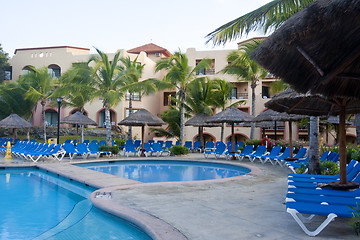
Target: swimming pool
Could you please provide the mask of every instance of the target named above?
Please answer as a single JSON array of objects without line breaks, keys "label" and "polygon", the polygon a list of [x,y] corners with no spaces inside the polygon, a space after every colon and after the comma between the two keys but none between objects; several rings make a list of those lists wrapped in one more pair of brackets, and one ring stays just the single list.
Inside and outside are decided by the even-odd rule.
[{"label": "swimming pool", "polygon": [[131,161],[114,161],[91,163],[78,164],[78,166],[86,167],[86,168],[97,171],[107,173],[121,177],[146,183],[157,182],[193,181],[208,180],[228,178],[243,175],[249,173],[251,170],[245,167],[228,164],[204,162],[186,161],[164,160],[148,160],[144,161],[136,160]]},{"label": "swimming pool", "polygon": [[83,186],[35,169],[36,168],[20,168],[16,169],[4,169],[0,170],[0,204],[1,208],[0,227],[0,239],[142,239],[150,240],[150,237],[134,225],[97,209],[92,205],[88,197],[94,188]]}]

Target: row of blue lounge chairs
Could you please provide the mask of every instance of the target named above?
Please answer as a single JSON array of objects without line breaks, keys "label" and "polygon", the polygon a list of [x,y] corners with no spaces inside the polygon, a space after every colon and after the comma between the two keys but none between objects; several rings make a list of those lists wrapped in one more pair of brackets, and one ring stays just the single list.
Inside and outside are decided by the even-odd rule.
[{"label": "row of blue lounge chairs", "polygon": [[[337,217],[351,218],[353,210],[349,207],[357,208],[357,204],[360,204],[360,188],[353,191],[344,191],[328,189],[327,187],[318,187],[319,184],[326,186],[327,183],[335,181],[339,181],[339,175],[322,175],[300,174],[288,174],[288,190],[286,198],[286,205],[287,211],[295,220],[307,235],[312,236],[316,236],[332,221]],[[360,183],[360,163],[354,160],[352,160],[347,166],[347,180]],[[327,217],[314,231],[309,230],[305,225],[305,223],[309,223],[318,215]],[[310,217],[304,217],[303,214],[310,214]]]},{"label": "row of blue lounge chairs", "polygon": [[[18,141],[11,149],[11,153],[13,157],[26,159],[31,161],[36,162],[42,158],[48,158],[55,159],[61,161],[67,154],[71,160],[72,159],[77,156],[81,156],[82,158],[86,158],[91,155],[98,157],[102,154],[105,155],[110,156],[111,152],[105,151],[100,151],[99,146],[96,142],[92,142],[87,145],[84,143],[79,143],[75,146],[73,143],[55,144],[42,143],[27,141]],[[1,147],[0,152],[6,153],[6,147]]]},{"label": "row of blue lounge chairs", "polygon": [[150,144],[152,143],[150,142],[144,143],[144,149],[140,149],[142,148],[140,146],[136,147],[135,143],[134,143],[131,141],[127,141],[123,149],[123,155],[129,157],[129,154],[134,154],[134,156],[140,156],[142,152],[144,153],[146,157],[155,155],[158,157],[163,155],[170,155],[170,151],[165,149],[160,145],[162,144],[158,142]]},{"label": "row of blue lounge chairs", "polygon": [[[13,138],[0,138],[0,147],[6,147],[7,142],[13,143]],[[14,140],[14,144],[15,144],[21,140],[17,138],[15,139]],[[37,141],[35,140],[37,139],[31,139],[30,141],[33,142]],[[21,141],[27,141],[25,142],[29,141],[29,140],[30,139],[25,139]]]}]

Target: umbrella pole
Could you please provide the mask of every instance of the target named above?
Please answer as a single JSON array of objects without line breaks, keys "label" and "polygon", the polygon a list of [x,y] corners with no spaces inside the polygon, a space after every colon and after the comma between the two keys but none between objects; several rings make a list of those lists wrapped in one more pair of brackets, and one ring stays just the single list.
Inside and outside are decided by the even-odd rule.
[{"label": "umbrella pole", "polygon": [[277,122],[276,120],[274,124],[275,132],[275,142],[277,139]]},{"label": "umbrella pole", "polygon": [[13,128],[12,131],[13,138],[12,143],[13,144],[14,144],[15,136],[15,128]]},{"label": "umbrella pole", "polygon": [[142,147],[141,152],[141,156],[145,156],[144,151],[144,135],[145,125],[140,126],[142,127],[142,128],[141,132],[142,131],[141,135],[142,133],[141,138]]},{"label": "umbrella pole", "polygon": [[200,135],[201,147],[200,152],[202,152],[204,144],[203,139],[203,127],[199,127]]},{"label": "umbrella pole", "polygon": [[339,126],[339,147],[340,167],[340,184],[346,184],[347,182],[347,171],[346,166],[347,162],[346,155],[346,138],[345,119],[345,106],[343,105],[340,106]]},{"label": "umbrella pole", "polygon": [[231,127],[232,135],[232,152],[235,152],[235,141],[234,128],[234,124],[233,122]]},{"label": "umbrella pole", "polygon": [[287,122],[289,123],[289,135],[290,151],[290,158],[293,158],[293,146],[292,131],[292,121]]},{"label": "umbrella pole", "polygon": [[78,143],[78,124],[76,124],[76,139]]}]

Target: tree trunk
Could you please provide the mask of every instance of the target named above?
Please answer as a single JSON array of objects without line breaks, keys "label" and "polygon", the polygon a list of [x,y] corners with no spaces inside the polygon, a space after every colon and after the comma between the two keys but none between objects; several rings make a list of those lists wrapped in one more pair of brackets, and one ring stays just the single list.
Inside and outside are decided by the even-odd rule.
[{"label": "tree trunk", "polygon": [[181,112],[180,119],[180,145],[183,145],[184,137],[184,107],[185,95],[185,91],[184,93],[181,89],[180,94],[180,100],[181,98],[180,102],[181,106],[180,107],[180,114]]},{"label": "tree trunk", "polygon": [[42,113],[43,129],[43,135],[44,143],[48,142],[47,141],[46,136],[46,128],[45,113],[45,106],[46,102],[45,101],[41,101],[42,109]]},{"label": "tree trunk", "polygon": [[[132,101],[133,93],[129,93],[130,97],[129,98],[129,115],[132,114]],[[129,126],[128,129],[128,140],[132,140],[132,126]]]},{"label": "tree trunk", "polygon": [[355,117],[356,134],[357,136],[357,145],[360,145],[360,114],[356,114]]},{"label": "tree trunk", "polygon": [[224,124],[226,123],[221,123],[221,140],[223,143],[224,135]]},{"label": "tree trunk", "polygon": [[[81,133],[81,142],[84,142],[84,125],[80,125]],[[84,111],[84,108],[82,107],[81,106],[80,111],[83,115]]]},{"label": "tree trunk", "polygon": [[108,146],[112,146],[111,141],[111,127],[110,116],[110,112],[109,107],[107,102],[104,103],[105,111],[105,116],[106,132],[106,141]]},{"label": "tree trunk", "polygon": [[[255,89],[257,85],[255,81],[253,81],[251,82],[252,96],[252,101],[251,114],[254,118],[255,116],[255,102],[256,98],[255,93]],[[251,122],[251,128],[250,135],[250,139],[253,139],[254,138],[254,134],[255,124],[254,122]]]},{"label": "tree trunk", "polygon": [[310,145],[309,152],[309,157],[310,155],[309,162],[309,171],[312,172],[320,173],[320,169],[319,150],[319,141],[318,137],[319,133],[319,119],[320,118],[311,116],[310,119],[309,144]]}]

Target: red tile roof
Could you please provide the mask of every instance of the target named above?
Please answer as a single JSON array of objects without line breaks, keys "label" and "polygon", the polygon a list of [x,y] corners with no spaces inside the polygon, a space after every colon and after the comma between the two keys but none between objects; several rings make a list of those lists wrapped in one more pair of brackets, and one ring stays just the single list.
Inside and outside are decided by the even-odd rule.
[{"label": "red tile roof", "polygon": [[143,52],[150,53],[161,53],[168,57],[172,56],[171,55],[171,53],[166,49],[152,43],[151,43],[149,44],[148,44],[138,47],[129,50],[126,52],[131,53],[138,54],[143,51]]}]

